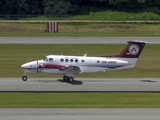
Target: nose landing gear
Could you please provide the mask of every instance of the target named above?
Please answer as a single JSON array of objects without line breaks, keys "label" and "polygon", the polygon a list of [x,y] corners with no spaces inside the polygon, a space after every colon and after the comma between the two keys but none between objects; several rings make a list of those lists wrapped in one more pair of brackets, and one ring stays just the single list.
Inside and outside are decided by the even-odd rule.
[{"label": "nose landing gear", "polygon": [[27,76],[22,76],[22,80],[25,81],[27,81],[28,77],[27,79]]},{"label": "nose landing gear", "polygon": [[26,72],[24,70],[24,73],[22,77],[23,82],[24,81],[27,81],[28,77],[27,79]]}]

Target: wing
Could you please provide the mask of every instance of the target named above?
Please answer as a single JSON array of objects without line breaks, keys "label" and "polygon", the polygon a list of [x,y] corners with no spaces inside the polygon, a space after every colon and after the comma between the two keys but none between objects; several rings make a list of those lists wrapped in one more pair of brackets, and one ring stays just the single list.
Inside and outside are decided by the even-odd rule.
[{"label": "wing", "polygon": [[79,67],[80,66],[70,66],[72,65],[68,66],[64,66],[55,64],[41,64],[40,63],[39,68],[45,68],[58,69],[61,71],[65,72],[66,73],[80,73],[81,71]]},{"label": "wing", "polygon": [[68,66],[58,69],[61,71],[72,73],[80,73],[81,71],[79,67],[77,66]]}]

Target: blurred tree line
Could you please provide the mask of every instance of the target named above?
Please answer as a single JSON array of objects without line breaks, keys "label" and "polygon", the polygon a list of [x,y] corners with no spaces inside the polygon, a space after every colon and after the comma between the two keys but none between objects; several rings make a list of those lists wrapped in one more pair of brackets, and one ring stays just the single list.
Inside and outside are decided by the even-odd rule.
[{"label": "blurred tree line", "polygon": [[152,12],[156,13],[160,15],[160,13],[157,11],[160,11],[160,0],[0,0],[0,15],[36,15],[55,16],[64,16],[82,14],[86,14],[90,12],[91,11],[95,12],[98,11],[110,9],[111,10],[118,10],[130,12],[137,12],[144,9],[146,10],[150,10]]}]

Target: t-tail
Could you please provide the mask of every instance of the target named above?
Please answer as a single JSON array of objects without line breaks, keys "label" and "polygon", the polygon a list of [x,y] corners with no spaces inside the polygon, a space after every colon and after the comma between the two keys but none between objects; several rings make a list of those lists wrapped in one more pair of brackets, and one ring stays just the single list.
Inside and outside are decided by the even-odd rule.
[{"label": "t-tail", "polygon": [[128,62],[128,66],[127,64],[126,68],[131,68],[135,67],[137,61],[145,45],[146,44],[149,42],[139,41],[128,41],[128,44],[123,50],[117,57],[119,60],[123,60]]},{"label": "t-tail", "polygon": [[123,58],[138,58],[140,55],[146,43],[147,43],[149,42],[139,41],[128,41],[128,44],[125,48],[118,56],[118,57]]}]

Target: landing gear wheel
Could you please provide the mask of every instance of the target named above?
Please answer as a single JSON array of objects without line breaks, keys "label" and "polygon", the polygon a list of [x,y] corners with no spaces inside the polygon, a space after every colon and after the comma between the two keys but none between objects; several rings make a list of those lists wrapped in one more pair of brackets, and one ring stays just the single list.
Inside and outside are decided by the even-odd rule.
[{"label": "landing gear wheel", "polygon": [[22,80],[25,81],[27,81],[28,77],[27,79],[27,76],[22,76]]},{"label": "landing gear wheel", "polygon": [[70,78],[68,76],[64,76],[63,79],[65,81],[66,81]]},{"label": "landing gear wheel", "polygon": [[70,82],[74,82],[74,78],[73,77],[69,77],[68,81]]}]

